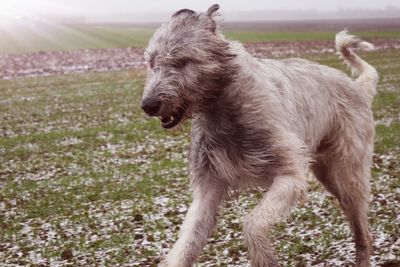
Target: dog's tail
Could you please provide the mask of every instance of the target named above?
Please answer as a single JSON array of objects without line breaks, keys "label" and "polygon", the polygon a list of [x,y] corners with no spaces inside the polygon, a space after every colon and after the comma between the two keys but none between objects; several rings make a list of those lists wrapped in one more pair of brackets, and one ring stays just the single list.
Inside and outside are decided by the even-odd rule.
[{"label": "dog's tail", "polygon": [[357,37],[349,34],[346,29],[336,34],[335,42],[337,51],[351,69],[353,74],[359,75],[356,81],[358,83],[368,90],[368,95],[370,96],[371,102],[376,92],[376,87],[379,77],[377,71],[370,65],[356,54],[354,53],[352,49],[358,48],[369,51],[374,49],[374,46],[370,43],[363,41]]}]

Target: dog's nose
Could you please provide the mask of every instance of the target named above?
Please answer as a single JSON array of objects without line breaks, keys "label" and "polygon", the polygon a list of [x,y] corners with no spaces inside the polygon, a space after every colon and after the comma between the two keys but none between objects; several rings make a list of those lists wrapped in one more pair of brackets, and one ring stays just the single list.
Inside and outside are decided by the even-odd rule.
[{"label": "dog's nose", "polygon": [[158,113],[161,107],[161,101],[157,99],[153,98],[146,98],[142,100],[141,104],[141,108],[150,116],[156,116]]}]

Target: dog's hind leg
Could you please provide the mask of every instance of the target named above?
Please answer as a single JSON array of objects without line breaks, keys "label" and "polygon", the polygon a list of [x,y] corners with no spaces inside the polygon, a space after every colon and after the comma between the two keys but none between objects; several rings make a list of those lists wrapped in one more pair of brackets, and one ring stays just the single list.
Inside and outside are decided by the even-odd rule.
[{"label": "dog's hind leg", "polygon": [[349,152],[353,150],[348,146],[345,153],[333,155],[326,155],[318,160],[313,169],[316,177],[338,200],[352,227],[354,233],[356,248],[356,266],[365,267],[370,265],[370,256],[372,245],[372,239],[368,227],[368,208],[370,187],[369,183],[370,177],[370,160],[367,153],[359,151],[350,156]]},{"label": "dog's hind leg", "polygon": [[268,192],[266,192],[262,200],[247,217],[245,220],[243,230],[245,240],[247,244],[252,265],[253,266],[261,267],[268,266],[279,266],[267,237],[268,231],[273,225],[279,222],[288,215],[291,210],[304,196],[307,186],[307,179],[303,176],[277,176],[274,180]]}]

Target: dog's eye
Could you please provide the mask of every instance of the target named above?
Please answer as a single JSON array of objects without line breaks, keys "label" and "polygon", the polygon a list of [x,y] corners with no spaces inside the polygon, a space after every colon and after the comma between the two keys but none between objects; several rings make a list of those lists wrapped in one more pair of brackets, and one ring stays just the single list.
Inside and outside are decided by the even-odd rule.
[{"label": "dog's eye", "polygon": [[186,58],[182,58],[184,59],[180,59],[174,62],[174,64],[173,64],[175,68],[181,69],[185,67],[190,61],[190,59]]},{"label": "dog's eye", "polygon": [[186,58],[184,59],[182,59],[181,62],[180,61],[182,67],[185,67],[190,61],[190,59]]},{"label": "dog's eye", "polygon": [[148,62],[149,67],[152,69],[154,68],[154,58],[151,58]]}]

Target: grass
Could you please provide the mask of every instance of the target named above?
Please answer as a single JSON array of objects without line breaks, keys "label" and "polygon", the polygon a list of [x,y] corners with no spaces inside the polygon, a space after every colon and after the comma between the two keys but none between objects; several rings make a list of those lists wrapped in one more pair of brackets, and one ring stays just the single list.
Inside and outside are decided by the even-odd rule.
[{"label": "grass", "polygon": [[[154,31],[148,28],[108,26],[86,26],[49,24],[38,27],[33,26],[29,27],[0,28],[0,54],[46,51],[53,51],[82,49],[107,48],[144,47]],[[265,32],[225,31],[226,37],[244,42],[265,41],[284,41],[307,40],[332,40],[335,33],[330,31],[298,32]],[[378,31],[376,32],[367,31],[354,33],[362,37],[400,38],[400,31]]]},{"label": "grass", "polygon": [[[104,72],[17,79],[8,81],[0,80],[0,229],[0,262],[6,265],[43,266],[53,265],[76,266],[151,266],[156,264],[174,241],[190,200],[186,163],[189,140],[187,126],[181,131],[163,131],[157,120],[145,118],[138,106],[143,84],[143,73],[135,71]],[[379,92],[374,103],[374,112],[377,119],[376,155],[372,187],[371,226],[375,237],[374,264],[399,263],[400,255],[398,239],[400,226],[397,216],[399,202],[400,118],[400,74],[399,50],[363,54],[366,59],[377,67],[381,75]],[[316,184],[312,184],[313,191],[308,202],[296,210],[287,223],[279,224],[272,236],[280,261],[288,266],[348,264],[355,256],[349,227],[333,199]],[[255,205],[261,193],[251,191],[227,204],[213,237],[214,242],[208,244],[199,261],[199,266],[238,264],[243,266],[248,261],[240,233],[243,216]],[[335,67],[343,68],[340,62],[334,55],[312,55],[310,59]]]},{"label": "grass", "polygon": [[[255,32],[233,31],[226,32],[227,37],[244,42],[274,41],[295,41],[302,40],[300,41],[323,40],[333,40],[336,32],[330,31],[326,31],[290,32]],[[400,32],[389,31],[385,32],[386,31],[375,32],[367,31],[365,32],[354,32],[355,35],[365,38],[372,38],[376,37],[383,38],[400,38]]]},{"label": "grass", "polygon": [[153,30],[139,28],[119,27],[82,26],[70,26],[49,25],[38,28],[30,28],[22,27],[9,30],[0,28],[0,53],[19,53],[45,51],[56,51],[82,49],[107,48],[142,47],[146,45],[148,39],[152,36]]}]

